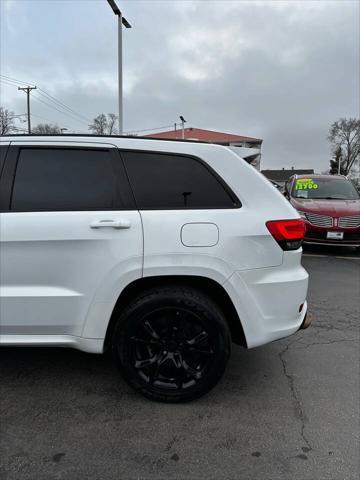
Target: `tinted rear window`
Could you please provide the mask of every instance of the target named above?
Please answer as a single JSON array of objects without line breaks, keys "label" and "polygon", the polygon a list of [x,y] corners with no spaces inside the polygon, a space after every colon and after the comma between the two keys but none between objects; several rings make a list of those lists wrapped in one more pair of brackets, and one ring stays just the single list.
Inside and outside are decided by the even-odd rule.
[{"label": "tinted rear window", "polygon": [[132,185],[139,209],[184,209],[189,208],[198,209],[231,208],[239,206],[237,201],[212,171],[200,161],[192,157],[159,153],[123,152],[123,156],[130,181]]}]

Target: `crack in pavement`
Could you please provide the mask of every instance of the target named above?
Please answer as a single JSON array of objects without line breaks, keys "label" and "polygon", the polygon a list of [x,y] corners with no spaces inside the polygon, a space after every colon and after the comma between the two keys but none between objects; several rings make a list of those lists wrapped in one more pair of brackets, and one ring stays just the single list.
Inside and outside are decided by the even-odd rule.
[{"label": "crack in pavement", "polygon": [[327,345],[345,342],[353,343],[357,343],[357,340],[355,339],[337,339],[339,340],[335,340],[324,342],[318,342],[302,343],[300,347],[295,347],[296,350],[299,350],[308,348],[314,345]]},{"label": "crack in pavement", "polygon": [[285,348],[279,353],[279,358],[282,364],[283,372],[288,381],[289,386],[293,405],[295,410],[295,413],[301,423],[301,429],[300,434],[308,449],[307,451],[312,451],[313,449],[308,439],[305,434],[305,428],[306,416],[303,409],[298,393],[295,386],[295,381],[292,375],[288,371],[286,362],[284,356],[288,350],[291,345],[297,342],[292,342],[287,344]]},{"label": "crack in pavement", "polygon": [[359,331],[359,322],[350,322],[352,321],[343,322],[337,321],[337,324],[333,324],[329,325],[326,321],[318,319],[316,319],[316,320],[311,326],[312,331],[314,331],[316,335],[318,330],[321,330],[329,332],[336,331],[342,331],[340,332],[349,331]]},{"label": "crack in pavement", "polygon": [[291,397],[295,412],[296,417],[298,418],[301,424],[300,434],[306,446],[302,448],[304,452],[312,451],[313,448],[305,432],[307,419],[301,400],[299,390],[296,388],[294,376],[289,371],[285,356],[292,345],[294,350],[300,350],[308,348],[314,345],[329,345],[339,343],[358,343],[359,338],[351,338],[331,339],[326,339],[328,332],[339,331],[344,332],[344,328],[349,329],[359,329],[359,324],[352,321],[353,320],[352,315],[346,315],[351,318],[345,319],[338,319],[337,324],[329,325],[322,320],[314,322],[312,329],[314,342],[309,339],[303,336],[297,338],[287,343],[282,350],[278,353],[282,366],[283,372],[287,380],[290,389]]},{"label": "crack in pavement", "polygon": [[351,324],[335,326],[337,325],[327,325],[324,323],[318,323],[315,327],[315,324],[313,328],[316,332],[316,330],[334,331],[339,331],[343,332],[345,328],[348,330],[358,330],[359,326],[360,325]]}]

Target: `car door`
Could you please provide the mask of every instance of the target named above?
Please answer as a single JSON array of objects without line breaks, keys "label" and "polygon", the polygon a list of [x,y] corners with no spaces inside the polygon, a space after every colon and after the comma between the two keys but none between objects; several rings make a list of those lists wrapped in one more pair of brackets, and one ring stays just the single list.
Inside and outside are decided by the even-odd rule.
[{"label": "car door", "polygon": [[2,335],[81,335],[86,317],[98,292],[114,278],[114,272],[136,278],[141,276],[143,256],[142,228],[139,213],[134,206],[132,195],[116,146],[101,143],[45,142],[20,142],[13,142],[9,149],[2,178],[1,214],[0,223],[0,314]]}]

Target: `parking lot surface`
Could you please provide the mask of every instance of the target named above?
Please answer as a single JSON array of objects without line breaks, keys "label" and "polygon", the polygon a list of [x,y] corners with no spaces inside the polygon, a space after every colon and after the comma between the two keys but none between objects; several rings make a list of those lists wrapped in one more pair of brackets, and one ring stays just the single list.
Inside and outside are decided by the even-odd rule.
[{"label": "parking lot surface", "polygon": [[1,479],[17,480],[86,479],[245,479],[347,480],[359,478],[359,328],[360,256],[352,250],[326,249],[306,249],[302,262],[310,274],[309,305],[317,317],[313,326],[286,339],[250,351],[235,346],[224,380],[208,395],[195,402],[181,405],[170,405],[151,402],[134,393],[121,379],[110,358],[62,349],[1,349],[0,374],[0,439]]}]

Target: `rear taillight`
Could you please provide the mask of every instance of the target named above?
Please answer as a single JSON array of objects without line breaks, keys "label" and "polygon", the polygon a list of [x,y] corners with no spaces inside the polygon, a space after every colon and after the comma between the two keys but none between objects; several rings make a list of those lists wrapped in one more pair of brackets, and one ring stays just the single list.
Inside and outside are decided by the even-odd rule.
[{"label": "rear taillight", "polygon": [[266,225],[273,237],[281,247],[284,250],[294,250],[300,247],[305,234],[305,225],[303,219],[297,219],[295,220],[278,220],[270,221],[266,222]]}]

